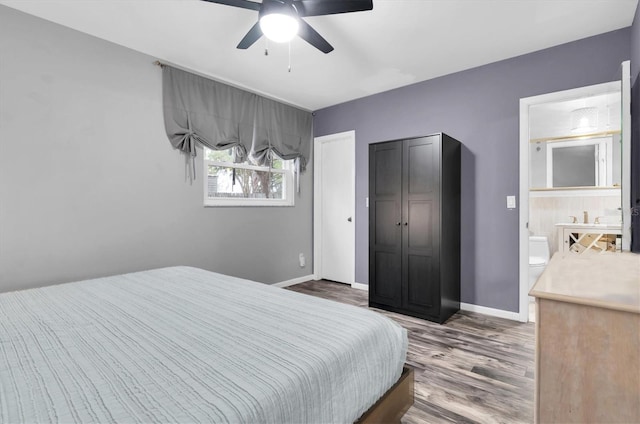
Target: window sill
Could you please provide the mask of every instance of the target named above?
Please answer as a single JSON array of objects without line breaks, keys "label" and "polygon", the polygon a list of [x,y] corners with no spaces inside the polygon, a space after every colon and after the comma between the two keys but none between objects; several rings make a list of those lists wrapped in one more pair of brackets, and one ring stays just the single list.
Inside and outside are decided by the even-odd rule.
[{"label": "window sill", "polygon": [[205,200],[203,207],[292,207],[296,205],[293,201],[281,200],[266,201],[262,200],[250,199],[217,199],[215,200]]}]

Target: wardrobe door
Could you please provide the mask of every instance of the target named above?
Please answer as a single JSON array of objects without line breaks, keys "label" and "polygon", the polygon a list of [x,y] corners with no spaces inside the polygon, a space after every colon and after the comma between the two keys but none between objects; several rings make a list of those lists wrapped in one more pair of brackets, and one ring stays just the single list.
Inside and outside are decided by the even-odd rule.
[{"label": "wardrobe door", "polygon": [[404,140],[403,157],[403,181],[402,262],[403,274],[402,281],[403,307],[418,314],[437,317],[440,312],[440,267],[439,263],[440,215],[440,135]]},{"label": "wardrobe door", "polygon": [[401,306],[402,245],[401,241],[402,231],[401,219],[402,149],[402,142],[390,142],[370,145],[369,154],[369,216],[370,220],[369,231],[369,296],[370,304],[377,304],[397,307]]}]

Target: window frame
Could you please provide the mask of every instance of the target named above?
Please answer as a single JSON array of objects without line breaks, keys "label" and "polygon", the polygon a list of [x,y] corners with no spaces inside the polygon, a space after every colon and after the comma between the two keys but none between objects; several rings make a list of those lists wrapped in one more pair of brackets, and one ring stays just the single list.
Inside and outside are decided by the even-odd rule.
[{"label": "window frame", "polygon": [[[294,167],[293,160],[282,160],[283,165],[283,169],[275,169],[268,166],[258,166],[245,163],[236,163],[230,162],[214,161],[207,159],[207,150],[212,150],[205,147],[203,147],[203,195],[204,207],[288,207],[295,206],[295,197],[293,171]],[[208,194],[208,166],[215,166],[229,168],[244,169],[283,174],[283,189],[284,199],[262,198],[222,197],[211,198]]]}]

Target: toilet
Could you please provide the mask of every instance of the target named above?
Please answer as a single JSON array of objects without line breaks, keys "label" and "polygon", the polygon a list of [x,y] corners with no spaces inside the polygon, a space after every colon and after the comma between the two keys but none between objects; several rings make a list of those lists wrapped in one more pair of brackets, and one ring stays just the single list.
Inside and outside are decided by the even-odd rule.
[{"label": "toilet", "polygon": [[549,261],[550,252],[549,251],[549,246],[547,237],[541,236],[529,236],[529,290],[530,290],[544,270]]}]

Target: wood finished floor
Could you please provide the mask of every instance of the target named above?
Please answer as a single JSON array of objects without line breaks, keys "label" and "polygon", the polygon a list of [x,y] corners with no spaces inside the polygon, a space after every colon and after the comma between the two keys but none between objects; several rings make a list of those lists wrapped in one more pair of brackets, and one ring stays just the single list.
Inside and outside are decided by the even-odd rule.
[{"label": "wood finished floor", "polygon": [[[373,309],[393,319],[407,329],[409,338],[407,363],[415,368],[415,403],[401,421],[406,424],[423,423],[533,423],[534,377],[534,324],[517,322],[470,312],[460,311],[443,325],[394,313]],[[290,290],[368,308],[368,293],[343,284],[326,281],[311,281],[289,287]]]}]

